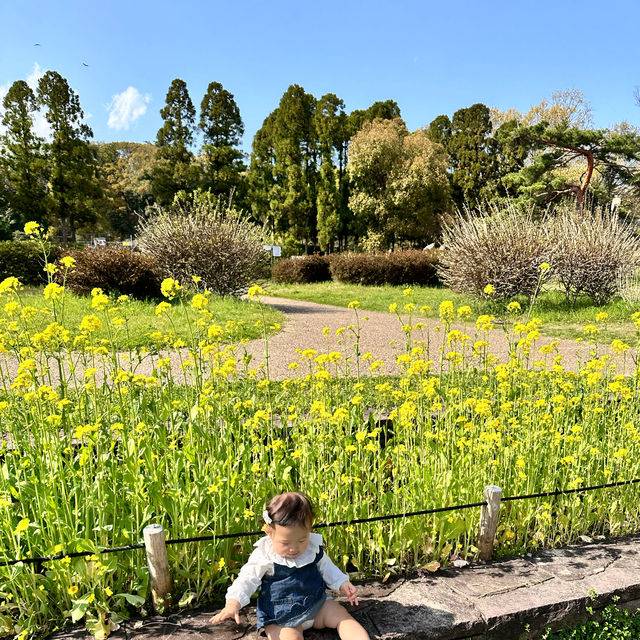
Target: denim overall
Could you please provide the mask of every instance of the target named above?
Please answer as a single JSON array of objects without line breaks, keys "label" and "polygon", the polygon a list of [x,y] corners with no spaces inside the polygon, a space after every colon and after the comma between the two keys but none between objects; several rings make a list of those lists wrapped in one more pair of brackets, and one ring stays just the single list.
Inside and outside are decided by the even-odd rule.
[{"label": "denim overall", "polygon": [[316,616],[326,599],[325,584],[318,569],[317,564],[324,554],[321,546],[313,562],[302,567],[288,567],[274,562],[274,574],[263,577],[258,597],[257,608],[257,629],[262,629],[268,625],[274,624],[280,626],[295,627]]}]

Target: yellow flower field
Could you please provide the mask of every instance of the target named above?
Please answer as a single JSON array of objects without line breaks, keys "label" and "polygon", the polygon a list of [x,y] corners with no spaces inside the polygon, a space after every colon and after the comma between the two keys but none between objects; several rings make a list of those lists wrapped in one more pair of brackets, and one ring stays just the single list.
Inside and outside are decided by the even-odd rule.
[{"label": "yellow flower field", "polygon": [[[439,362],[425,360],[424,323],[415,321],[410,289],[402,301],[389,301],[406,334],[406,350],[398,359],[403,375],[383,378],[376,354],[359,352],[359,305],[354,300],[353,349],[342,353],[300,349],[290,380],[270,381],[267,367],[252,370],[239,345],[226,345],[225,327],[211,323],[206,290],[190,299],[176,280],[162,284],[167,301],[157,306],[167,328],[157,340],[163,351],[145,355],[154,362],[152,375],[136,373],[136,362],[93,335],[100,325],[113,337],[127,326],[121,302],[94,290],[93,313],[84,318],[73,340],[64,318],[64,284],[46,289],[42,304],[50,307],[53,321],[42,331],[33,332],[33,311],[21,305],[19,281],[9,278],[0,283],[0,385],[0,561],[86,551],[90,556],[0,567],[0,635],[39,635],[69,620],[83,620],[98,637],[108,635],[111,624],[147,606],[148,578],[143,550],[101,554],[102,548],[139,543],[144,525],[158,522],[173,538],[256,529],[264,503],[275,492],[297,488],[309,494],[326,522],[480,501],[486,484],[498,484],[507,496],[627,480],[640,476],[640,430],[639,375],[622,376],[615,363],[637,359],[638,345],[598,345],[597,320],[584,336],[592,356],[575,371],[565,370],[552,345],[538,349],[539,321],[520,318],[518,306],[510,305],[504,327],[496,330],[495,318],[483,315],[465,332],[451,327],[454,320],[469,318],[470,309],[447,304],[441,306],[442,348]],[[322,530],[338,564],[362,575],[393,573],[458,557],[475,559],[479,509]],[[638,484],[613,489],[504,503],[498,533],[498,555],[573,542],[581,535],[618,535],[639,529]],[[193,605],[221,594],[245,557],[253,540],[243,538],[169,546],[176,602]],[[171,319],[176,307],[190,303],[198,313],[186,342],[173,339]],[[507,330],[512,354],[507,362],[498,362],[488,353],[493,333]],[[177,354],[188,377],[173,378],[169,355]],[[343,362],[358,360],[357,376],[345,377]],[[13,357],[19,364],[17,375],[10,375],[7,363]],[[265,292],[254,286],[249,296],[257,299]],[[269,327],[264,323],[266,352]]]}]

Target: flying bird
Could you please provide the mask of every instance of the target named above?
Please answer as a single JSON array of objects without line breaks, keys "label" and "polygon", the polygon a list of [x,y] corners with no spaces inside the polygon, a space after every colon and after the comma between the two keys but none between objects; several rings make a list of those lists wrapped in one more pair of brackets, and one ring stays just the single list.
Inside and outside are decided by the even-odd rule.
[{"label": "flying bird", "polygon": [[40,43],[35,43],[34,46],[41,46]]},{"label": "flying bird", "polygon": [[83,66],[88,67],[89,65],[87,63],[83,62],[83,64],[82,62]]}]

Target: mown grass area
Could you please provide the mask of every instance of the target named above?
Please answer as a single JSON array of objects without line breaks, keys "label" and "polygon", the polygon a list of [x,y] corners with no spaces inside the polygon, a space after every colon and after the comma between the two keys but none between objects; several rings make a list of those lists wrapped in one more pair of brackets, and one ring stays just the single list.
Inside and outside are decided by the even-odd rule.
[{"label": "mown grass area", "polygon": [[[584,325],[593,323],[596,315],[603,312],[609,314],[606,322],[599,324],[602,339],[608,341],[617,338],[633,344],[637,338],[636,331],[631,315],[640,309],[640,305],[631,306],[618,298],[603,306],[595,306],[588,298],[579,298],[574,307],[568,305],[562,292],[557,290],[546,290],[539,295],[530,313],[531,317],[539,317],[543,322],[540,332],[555,337],[573,339],[583,336]],[[271,282],[266,285],[269,295],[347,307],[352,300],[359,300],[362,309],[377,311],[388,311],[390,301],[397,301],[400,307],[405,300],[403,296],[404,286],[369,286],[345,284],[336,282],[305,284],[278,284]],[[450,299],[456,306],[469,305],[472,310],[474,319],[483,314],[489,314],[498,317],[506,315],[506,306],[509,301],[478,300],[470,295],[458,294],[445,287],[412,287],[413,294],[411,298],[417,309],[427,305],[427,312],[419,312],[423,317],[438,318],[440,303]],[[514,300],[520,303],[524,314],[529,313],[527,297],[521,296]]]},{"label": "mown grass area", "polygon": [[[85,315],[94,314],[99,318],[105,314],[123,317],[127,322],[115,333],[110,333],[106,322],[101,323],[105,326],[95,332],[95,338],[113,341],[114,346],[119,349],[152,348],[157,342],[151,336],[155,331],[165,333],[169,330],[178,339],[188,341],[191,327],[198,314],[190,305],[190,298],[186,298],[183,304],[175,299],[172,304],[173,309],[171,314],[156,315],[156,308],[160,300],[131,300],[119,304],[116,297],[112,299],[113,305],[102,312],[92,308],[91,296],[78,296],[66,291],[62,308],[63,319],[57,318],[70,331],[72,340],[79,332],[79,327]],[[264,320],[268,329],[275,324],[284,324],[286,318],[281,312],[269,306],[228,296],[224,297],[211,295],[207,307],[211,315],[211,322],[226,328],[228,337],[233,340],[250,339],[262,337],[262,330],[256,323]],[[41,331],[54,320],[51,302],[45,299],[42,288],[26,288],[19,294],[22,304],[38,310],[31,321],[33,331]]]}]

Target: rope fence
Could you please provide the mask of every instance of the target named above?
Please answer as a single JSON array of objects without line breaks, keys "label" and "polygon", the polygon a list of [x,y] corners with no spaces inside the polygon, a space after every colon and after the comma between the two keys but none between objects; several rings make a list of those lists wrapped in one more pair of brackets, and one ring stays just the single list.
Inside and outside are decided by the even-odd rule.
[{"label": "rope fence", "polygon": [[[478,544],[480,559],[488,560],[492,555],[501,502],[549,497],[586,492],[640,483],[640,478],[570,489],[549,491],[515,496],[502,497],[502,489],[493,485],[486,486],[483,501],[473,503],[412,511],[396,514],[384,515],[325,523],[314,525],[317,529],[391,520],[482,507]],[[96,552],[88,551],[61,553],[55,555],[0,561],[0,567],[35,564],[39,565],[43,563],[68,558],[87,557],[95,554],[114,553],[132,550],[146,549],[150,566],[154,563],[149,559],[151,554],[157,560],[158,556],[166,555],[166,545],[218,540],[263,535],[263,530],[234,532],[168,539],[165,539],[165,529],[160,525],[149,525],[145,530],[145,542],[141,543],[101,549]],[[160,541],[159,535],[162,537],[160,547],[164,547],[164,551],[150,553],[150,547]],[[151,534],[152,544],[147,541],[147,533]],[[168,562],[166,568],[168,574]]]}]

